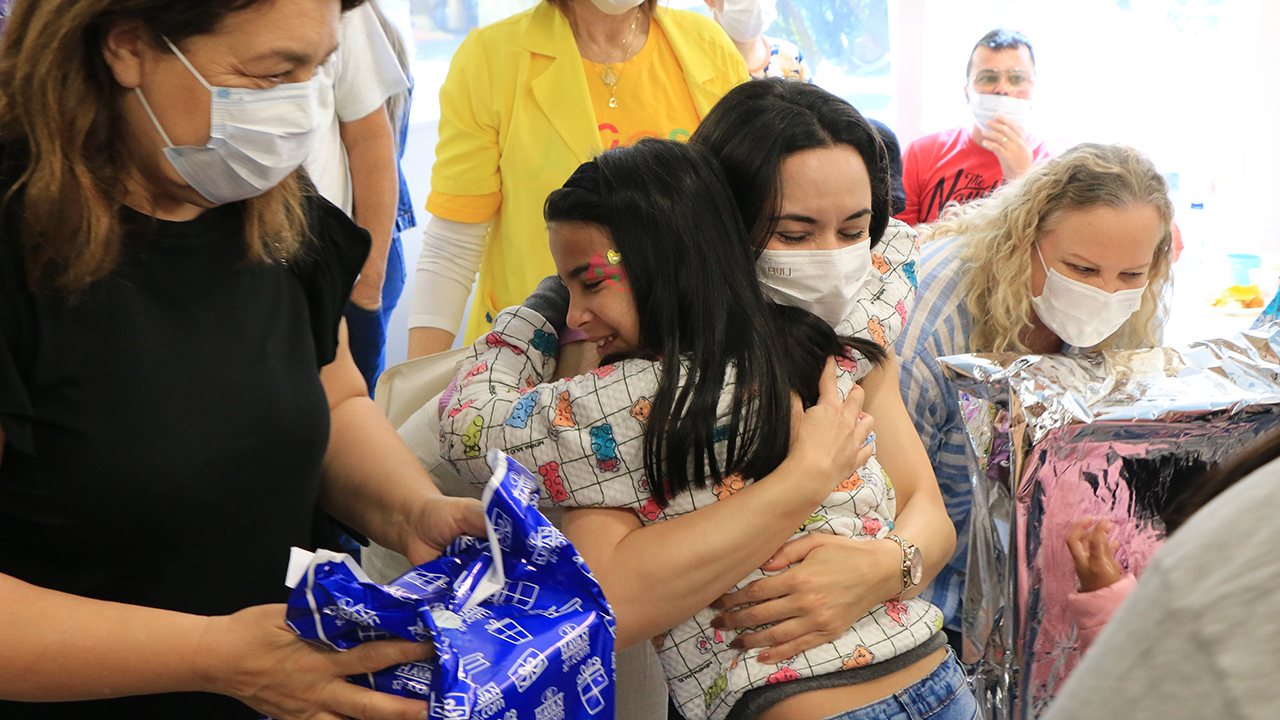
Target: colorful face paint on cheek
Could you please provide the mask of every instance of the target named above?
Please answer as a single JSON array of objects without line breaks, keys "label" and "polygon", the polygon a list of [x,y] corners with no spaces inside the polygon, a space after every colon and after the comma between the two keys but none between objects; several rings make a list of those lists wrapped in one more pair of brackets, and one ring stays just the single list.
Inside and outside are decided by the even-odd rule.
[{"label": "colorful face paint on cheek", "polygon": [[620,263],[621,259],[620,254],[614,250],[610,250],[604,255],[596,254],[589,261],[586,276],[589,280],[600,280],[622,292],[632,292],[627,275]]}]

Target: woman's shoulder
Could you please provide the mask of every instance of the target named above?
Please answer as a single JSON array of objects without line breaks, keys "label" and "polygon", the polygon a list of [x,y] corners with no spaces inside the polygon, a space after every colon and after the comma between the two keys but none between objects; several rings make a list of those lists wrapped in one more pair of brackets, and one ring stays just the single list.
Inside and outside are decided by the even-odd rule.
[{"label": "woman's shoulder", "polygon": [[450,62],[450,68],[470,66],[483,60],[493,67],[498,59],[514,50],[522,49],[522,40],[531,27],[540,19],[539,12],[558,12],[553,8],[540,2],[532,8],[470,31],[459,45]]},{"label": "woman's shoulder", "polygon": [[678,9],[662,6],[658,6],[655,11],[655,16],[663,25],[664,29],[669,33],[671,27],[677,27],[680,31],[699,36],[718,39],[726,36],[722,28],[711,18],[693,11]]},{"label": "woman's shoulder", "polygon": [[306,256],[299,266],[305,268],[316,263],[331,264],[334,269],[359,272],[371,248],[371,235],[358,225],[343,211],[319,195],[309,195],[304,198],[304,207],[307,229],[310,235]]},{"label": "woman's shoulder", "polygon": [[917,267],[919,290],[922,298],[928,292],[938,292],[942,286],[954,286],[963,275],[965,266],[964,253],[968,245],[967,238],[963,235],[954,235],[927,239],[921,244],[920,257]]},{"label": "woman's shoulder", "polygon": [[896,347],[899,356],[904,363],[910,363],[928,347],[933,349],[952,348],[956,352],[965,352],[967,347],[966,331],[969,326],[969,318],[964,289],[964,236],[955,236],[924,242],[915,272],[919,286],[915,306],[908,317]]},{"label": "woman's shoulder", "polygon": [[371,246],[370,234],[358,226],[341,210],[317,195],[309,195],[303,199],[309,237],[302,258],[289,261],[287,265],[301,287],[310,309],[313,336],[321,366],[331,363],[338,346],[338,327],[352,287],[362,268]]},{"label": "woman's shoulder", "polygon": [[[917,234],[911,227],[896,219],[891,219],[881,240],[871,251],[871,269],[856,303],[836,329],[837,333],[869,339],[886,348],[893,346],[899,336],[915,303],[917,284],[916,266],[919,255]],[[864,374],[872,366],[867,361],[863,369]]]},{"label": "woman's shoulder", "polygon": [[965,234],[932,234],[930,226],[919,226],[927,229],[921,241],[922,254],[930,256],[957,252],[967,245],[968,240]]},{"label": "woman's shoulder", "polygon": [[698,47],[715,61],[715,67],[741,76],[731,77],[733,84],[749,78],[742,56],[723,30],[713,19],[692,11],[675,9],[659,6],[654,15],[678,55],[683,47]]}]

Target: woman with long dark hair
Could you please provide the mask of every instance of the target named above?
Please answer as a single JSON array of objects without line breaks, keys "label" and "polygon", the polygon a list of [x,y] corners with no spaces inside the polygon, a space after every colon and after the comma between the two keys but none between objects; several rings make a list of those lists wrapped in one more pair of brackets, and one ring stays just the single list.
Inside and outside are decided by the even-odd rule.
[{"label": "woman with long dark hair", "polygon": [[[773,299],[817,313],[840,333],[874,341],[876,352],[859,357],[859,384],[866,393],[866,411],[877,419],[878,460],[895,483],[898,509],[894,533],[918,547],[924,559],[920,584],[929,583],[952,552],[954,537],[930,464],[899,395],[897,363],[892,348],[914,304],[918,240],[913,230],[890,216],[890,157],[871,124],[846,101],[814,85],[766,79],[734,88],[717,104],[690,141],[710,152],[724,169],[756,259],[757,276]],[[772,601],[729,612],[722,618],[727,627],[744,630],[770,622],[781,623],[762,632],[742,635],[748,647],[769,647],[784,656],[824,641],[823,633],[841,630],[861,616],[869,605],[892,598],[867,596],[868,577],[893,577],[901,568],[893,556],[876,556],[869,545],[835,536],[811,536],[785,546],[774,569],[804,559],[786,572],[762,582],[748,595],[723,599],[728,607],[767,598]],[[825,618],[808,610],[821,603]]]},{"label": "woman with long dark hair", "polygon": [[[661,141],[644,141],[631,148],[611,151],[582,166],[547,201],[545,210],[557,272],[568,290],[567,298],[549,281],[521,307],[504,310],[464,363],[458,390],[443,419],[443,452],[467,480],[480,485],[490,476],[482,456],[487,448],[501,448],[542,476],[549,498],[566,508],[563,527],[599,579],[617,616],[618,648],[654,638],[673,698],[687,718],[763,717],[822,718],[881,701],[939,718],[972,718],[977,708],[953,659],[946,657],[937,609],[912,596],[918,574],[893,538],[896,491],[866,445],[868,416],[848,427],[814,421],[862,399],[853,352],[879,360],[885,353],[871,341],[838,337],[829,324],[808,311],[767,301],[756,279],[755,261],[722,172],[715,161],[697,148]],[[884,597],[827,642],[787,658],[744,648],[718,619],[713,601],[764,576],[760,568],[797,530],[855,538],[899,563],[896,577],[867,577],[870,594]],[[556,338],[564,327],[585,332],[604,364],[584,376],[554,381]],[[829,396],[837,388],[848,397],[842,404]],[[781,694],[760,694],[765,686],[785,688]]]}]

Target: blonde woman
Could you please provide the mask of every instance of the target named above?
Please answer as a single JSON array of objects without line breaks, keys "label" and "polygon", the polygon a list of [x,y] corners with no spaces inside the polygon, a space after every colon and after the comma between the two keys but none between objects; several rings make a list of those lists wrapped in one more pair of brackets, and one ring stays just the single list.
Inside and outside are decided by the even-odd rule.
[{"label": "blonde woman", "polygon": [[902,363],[900,384],[903,398],[929,455],[958,538],[955,555],[922,595],[943,610],[949,639],[958,648],[971,493],[957,392],[940,369],[938,357],[969,352],[1059,353],[1079,349],[1118,349],[1156,346],[1160,341],[1164,294],[1169,282],[1172,208],[1163,178],[1148,159],[1129,147],[1084,143],[1051,160],[956,217],[931,229],[921,257],[917,305],[895,347]]}]

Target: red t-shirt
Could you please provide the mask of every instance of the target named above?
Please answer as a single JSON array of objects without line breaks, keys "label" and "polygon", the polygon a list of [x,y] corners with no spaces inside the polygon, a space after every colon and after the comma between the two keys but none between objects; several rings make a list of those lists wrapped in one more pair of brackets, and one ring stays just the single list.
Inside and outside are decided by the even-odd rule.
[{"label": "red t-shirt", "polygon": [[[903,184],[906,197],[906,209],[895,217],[912,226],[935,221],[948,206],[962,204],[987,196],[1006,182],[995,154],[973,142],[971,125],[940,132],[920,138],[909,145],[903,155]],[[1049,157],[1050,153],[1044,142],[1033,145],[1033,155],[1036,162]]]}]

